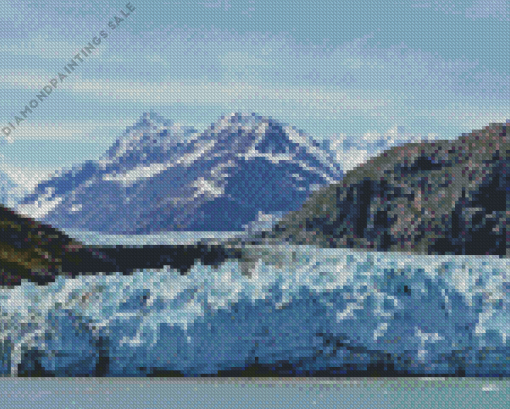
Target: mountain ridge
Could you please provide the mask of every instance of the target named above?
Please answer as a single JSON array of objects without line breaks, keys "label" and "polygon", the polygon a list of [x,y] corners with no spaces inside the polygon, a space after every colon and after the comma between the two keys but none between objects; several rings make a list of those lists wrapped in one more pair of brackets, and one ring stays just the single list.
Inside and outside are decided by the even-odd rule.
[{"label": "mountain ridge", "polygon": [[200,134],[193,128],[177,125],[152,112],[146,113],[131,127],[96,161],[88,161],[39,184],[31,195],[26,196],[17,208],[18,212],[35,217],[58,228],[77,228],[113,234],[143,234],[160,231],[184,230],[195,231],[241,231],[245,225],[255,220],[260,212],[268,214],[295,210],[316,187],[342,179],[343,173],[332,152],[304,133],[270,118],[254,114],[234,113],[222,117]]},{"label": "mountain ridge", "polygon": [[323,188],[312,195],[299,210],[287,213],[271,232],[263,233],[256,238],[266,242],[283,241],[295,244],[311,244],[323,247],[341,247],[385,251],[399,251],[418,254],[471,254],[509,256],[510,236],[510,142],[507,132],[510,120],[505,123],[493,123],[481,130],[475,130],[454,140],[437,140],[430,142],[417,142],[391,148],[346,173],[342,181]]}]

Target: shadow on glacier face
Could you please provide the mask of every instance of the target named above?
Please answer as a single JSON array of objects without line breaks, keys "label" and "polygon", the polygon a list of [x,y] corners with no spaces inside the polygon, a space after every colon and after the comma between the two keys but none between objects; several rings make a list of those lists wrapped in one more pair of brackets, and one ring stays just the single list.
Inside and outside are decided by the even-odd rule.
[{"label": "shadow on glacier face", "polygon": [[[196,277],[188,278],[193,285],[179,290],[169,297],[153,288],[132,288],[122,297],[106,325],[97,328],[76,310],[50,311],[47,316],[48,325],[43,328],[49,343],[38,343],[28,336],[20,336],[17,343],[25,352],[18,367],[19,376],[128,376],[407,376],[417,375],[464,376],[508,376],[508,367],[504,365],[510,348],[499,332],[489,328],[481,335],[474,330],[482,322],[481,315],[487,313],[487,301],[482,294],[475,294],[471,300],[441,277],[431,277],[421,268],[380,268],[375,272],[370,262],[356,264],[356,268],[342,285],[326,285],[333,274],[321,266],[300,283],[297,276],[276,275],[265,281],[260,294],[250,293],[244,286],[261,279],[263,272],[259,263],[255,278],[230,277],[228,282],[211,280],[209,288]],[[219,308],[211,306],[215,293],[227,290],[239,291],[238,297]],[[184,325],[178,322],[192,302],[201,310]],[[237,263],[231,262],[230,267],[221,265],[216,274],[219,278]],[[169,317],[166,322],[158,322],[156,316]],[[12,355],[4,351],[4,358]],[[59,335],[68,339],[59,341]]]}]

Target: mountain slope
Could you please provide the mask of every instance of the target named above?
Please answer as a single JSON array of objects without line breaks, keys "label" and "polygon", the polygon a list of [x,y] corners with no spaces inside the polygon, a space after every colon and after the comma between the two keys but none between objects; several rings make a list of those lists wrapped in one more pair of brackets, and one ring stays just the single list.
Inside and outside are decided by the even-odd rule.
[{"label": "mountain slope", "polygon": [[0,203],[9,206],[13,206],[22,196],[22,188],[18,185],[4,172],[0,170]]},{"label": "mountain slope", "polygon": [[508,228],[510,217],[510,147],[507,124],[492,124],[484,129],[465,134],[454,141],[441,140],[432,142],[412,143],[390,149],[347,173],[340,183],[336,183],[313,194],[300,210],[287,214],[275,227],[271,233],[265,234],[266,239],[284,240],[295,244],[315,244],[327,247],[343,247],[428,254],[491,254],[509,257],[510,233]]},{"label": "mountain slope", "polygon": [[[56,273],[60,272],[64,258],[71,262],[74,257],[71,255],[73,246],[77,248],[82,247],[81,243],[71,239],[61,232],[31,219],[22,217],[4,206],[0,204],[0,284],[9,286],[17,284],[23,279],[45,282],[50,277],[54,278]],[[76,264],[81,260],[76,259]]]},{"label": "mountain slope", "polygon": [[132,127],[97,161],[89,161],[40,184],[32,195],[26,196],[16,210],[41,219],[59,228],[77,228],[116,234],[133,234],[172,230],[211,231],[223,230],[227,231],[242,230],[243,226],[256,219],[260,212],[267,214],[297,210],[315,188],[340,180],[343,171],[334,162],[333,155],[308,136],[293,128],[261,116],[235,113],[222,118],[202,133],[176,125],[151,112],[143,115],[139,122]]}]

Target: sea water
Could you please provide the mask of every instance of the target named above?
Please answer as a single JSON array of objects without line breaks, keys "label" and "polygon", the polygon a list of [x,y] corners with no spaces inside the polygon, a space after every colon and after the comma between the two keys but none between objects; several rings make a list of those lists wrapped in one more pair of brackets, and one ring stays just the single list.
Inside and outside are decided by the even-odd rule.
[{"label": "sea water", "polygon": [[[113,377],[145,376],[157,370],[178,371],[191,377],[256,364],[270,365],[287,362],[305,373],[330,368],[368,368],[371,364],[384,362],[405,373],[429,376],[438,374],[492,377],[508,376],[510,371],[510,293],[509,260],[493,256],[424,256],[345,249],[321,249],[311,246],[283,245],[247,248],[245,261],[229,260],[216,268],[198,263],[184,276],[168,267],[157,270],[139,270],[129,277],[121,274],[78,277],[74,279],[59,278],[53,283],[42,287],[28,281],[13,289],[0,289],[0,373],[5,376],[17,376],[38,366],[57,376],[84,376],[97,374],[98,362],[108,362],[100,376]],[[127,245],[158,244],[153,237],[118,237],[116,243]],[[91,244],[112,244],[109,238],[84,233],[75,237]],[[174,243],[190,241],[190,234],[173,235]],[[198,240],[205,235],[193,235]]]},{"label": "sea water", "polygon": [[2,380],[0,399],[3,408],[76,408],[85,409],[110,408],[115,409],[138,408],[186,408],[195,409],[199,407],[224,409],[251,408],[257,409],[294,408],[298,409],[323,408],[400,408],[407,407],[429,409],[433,408],[456,409],[503,408],[507,406],[510,389],[510,381],[498,379],[464,378],[364,378],[329,379],[314,378],[308,379],[257,379],[229,378],[225,379],[203,378],[184,379],[152,378],[73,378],[43,379],[12,378]]}]

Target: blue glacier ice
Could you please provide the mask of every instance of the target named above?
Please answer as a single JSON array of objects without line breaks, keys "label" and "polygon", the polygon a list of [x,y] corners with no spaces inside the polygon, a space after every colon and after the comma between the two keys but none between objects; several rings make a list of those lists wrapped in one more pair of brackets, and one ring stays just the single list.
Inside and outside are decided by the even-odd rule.
[{"label": "blue glacier ice", "polygon": [[56,376],[143,376],[158,370],[178,371],[190,377],[236,368],[244,368],[251,364],[276,365],[284,361],[303,371],[318,371],[330,368],[365,368],[371,364],[384,361],[403,373],[429,375],[508,376],[510,371],[510,298],[509,260],[491,256],[429,256],[283,245],[247,249],[251,262],[228,261],[217,268],[196,264],[186,277],[169,268],[138,271],[131,276],[85,276],[74,279],[61,278],[46,287],[25,282],[18,288],[0,290],[0,372],[8,377],[28,373],[38,367]]}]

